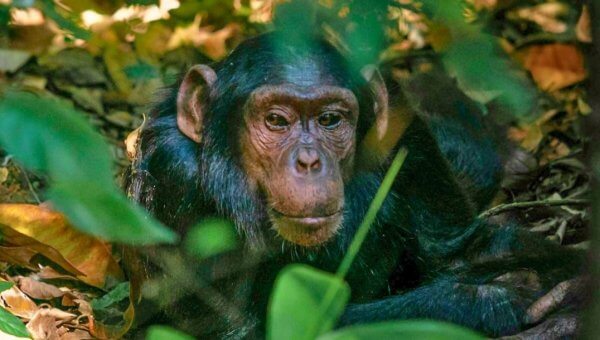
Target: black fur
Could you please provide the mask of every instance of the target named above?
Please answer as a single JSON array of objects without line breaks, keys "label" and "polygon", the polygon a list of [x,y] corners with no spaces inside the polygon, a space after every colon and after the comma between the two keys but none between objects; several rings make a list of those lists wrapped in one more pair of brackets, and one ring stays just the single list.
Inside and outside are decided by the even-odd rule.
[{"label": "black fur", "polygon": [[[402,318],[434,318],[463,324],[493,336],[515,333],[523,327],[525,310],[531,302],[557,283],[572,276],[578,269],[579,257],[535,238],[511,226],[495,227],[476,219],[477,212],[489,203],[498,185],[501,165],[490,140],[486,139],[472,110],[461,111],[461,104],[441,106],[444,112],[436,112],[435,106],[427,101],[427,109],[416,117],[397,145],[408,148],[408,157],[347,278],[352,288],[352,300],[339,325]],[[202,144],[196,144],[180,133],[176,125],[175,89],[168,90],[166,98],[157,108],[141,134],[140,155],[129,177],[128,190],[161,221],[185,234],[186,229],[205,216],[219,216],[231,219],[237,227],[246,247],[240,254],[202,263],[208,270],[192,269],[195,275],[204,275],[244,313],[244,320],[208,313],[206,304],[183,299],[167,313],[176,327],[197,335],[224,337],[262,337],[268,297],[275,275],[286,264],[300,261],[331,272],[337,268],[383,177],[388,163],[373,171],[357,170],[345,188],[344,222],[340,232],[325,245],[315,249],[303,249],[285,242],[271,230],[261,194],[250,190],[239,162],[240,146],[238,137],[243,106],[251,91],[262,84],[276,84],[284,81],[282,74],[308,59],[315,61],[322,73],[357,94],[361,107],[358,129],[358,145],[374,120],[373,99],[365,81],[348,65],[342,55],[322,40],[313,40],[302,46],[291,46],[281,42],[277,34],[267,34],[244,42],[226,58],[213,66],[218,76],[214,100],[209,101]],[[494,281],[502,274],[525,269],[539,273],[542,289],[535,289]],[[216,280],[213,273],[238,260],[259,257],[258,269],[240,270],[236,279]],[[455,95],[471,106],[454,87],[445,96]]]}]

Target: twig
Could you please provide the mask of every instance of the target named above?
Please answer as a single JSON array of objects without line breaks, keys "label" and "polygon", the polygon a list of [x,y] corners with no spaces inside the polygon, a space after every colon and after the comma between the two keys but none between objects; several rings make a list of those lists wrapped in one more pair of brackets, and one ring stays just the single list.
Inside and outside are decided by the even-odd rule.
[{"label": "twig", "polygon": [[29,189],[34,198],[39,205],[41,202],[35,190],[25,169],[24,169],[20,166],[18,166],[26,181]]},{"label": "twig", "polygon": [[539,201],[517,202],[509,203],[496,206],[481,213],[478,217],[484,219],[496,215],[503,212],[515,209],[521,209],[534,207],[551,206],[578,205],[589,205],[590,201],[586,199],[561,199],[559,200],[547,200]]}]

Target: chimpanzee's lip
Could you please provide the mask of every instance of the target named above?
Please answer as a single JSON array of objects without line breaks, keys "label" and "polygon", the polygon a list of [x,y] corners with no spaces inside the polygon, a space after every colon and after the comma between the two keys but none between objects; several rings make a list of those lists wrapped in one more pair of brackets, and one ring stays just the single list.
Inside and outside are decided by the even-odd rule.
[{"label": "chimpanzee's lip", "polygon": [[289,216],[273,210],[271,210],[271,215],[273,226],[280,236],[289,241],[300,245],[310,247],[322,244],[331,238],[340,227],[342,219],[342,210],[325,216]]},{"label": "chimpanzee's lip", "polygon": [[300,222],[304,221],[310,224],[312,222],[321,222],[326,221],[329,219],[337,217],[341,214],[342,210],[339,210],[330,214],[318,216],[314,216],[310,215],[306,216],[291,215],[285,214],[281,212],[271,208],[271,211],[276,218],[284,218],[294,220]]}]

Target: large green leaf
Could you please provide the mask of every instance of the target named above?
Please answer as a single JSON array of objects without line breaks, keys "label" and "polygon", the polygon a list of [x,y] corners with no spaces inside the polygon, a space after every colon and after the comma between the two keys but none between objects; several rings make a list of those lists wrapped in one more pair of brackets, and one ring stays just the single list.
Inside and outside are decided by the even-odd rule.
[{"label": "large green leaf", "polygon": [[82,115],[64,101],[46,97],[42,97],[26,92],[9,91],[0,98],[0,144],[19,159],[26,167],[46,172],[56,181],[79,181],[91,179],[103,185],[112,182],[112,164],[109,150],[102,138],[85,120]]},{"label": "large green leaf", "polygon": [[25,326],[21,320],[0,306],[0,331],[7,334],[19,337],[30,337],[30,336]]},{"label": "large green leaf", "polygon": [[185,245],[187,252],[200,258],[210,257],[223,252],[235,249],[238,243],[236,230],[233,224],[227,220],[217,219],[206,219],[191,229],[187,234]]},{"label": "large green leaf", "polygon": [[7,290],[14,286],[14,283],[6,281],[0,281],[0,292]]},{"label": "large green leaf", "polygon": [[55,207],[66,215],[75,226],[85,232],[109,240],[137,244],[146,244],[162,242],[174,242],[177,238],[175,233],[148,216],[143,210],[132,203],[120,192],[112,177],[112,163],[108,147],[102,138],[72,106],[52,98],[38,96],[32,93],[9,90],[0,99],[0,144],[27,167],[48,173],[54,183],[49,195]]},{"label": "large green leaf", "polygon": [[155,325],[150,327],[147,331],[146,340],[161,340],[165,339],[174,340],[193,340],[194,338],[182,332],[170,327],[166,326],[159,325]]},{"label": "large green leaf", "polygon": [[318,340],[351,340],[392,339],[403,339],[410,340],[415,339],[438,340],[452,340],[456,339],[467,340],[481,340],[485,338],[470,330],[453,324],[442,322],[426,320],[408,320],[404,321],[387,322],[348,327],[335,332],[326,334],[318,338]]},{"label": "large green leaf", "polygon": [[328,273],[304,265],[294,264],[283,269],[276,280],[271,299],[267,323],[267,339],[313,339],[318,335],[331,330],[347,304],[350,294],[350,288],[342,279]]},{"label": "large green leaf", "polygon": [[150,217],[142,209],[131,202],[113,186],[102,186],[90,181],[84,182],[68,182],[53,186],[49,191],[48,195],[55,208],[63,212],[68,216],[71,223],[79,229],[89,234],[108,240],[139,245],[163,242],[174,242],[177,238],[175,233]]}]

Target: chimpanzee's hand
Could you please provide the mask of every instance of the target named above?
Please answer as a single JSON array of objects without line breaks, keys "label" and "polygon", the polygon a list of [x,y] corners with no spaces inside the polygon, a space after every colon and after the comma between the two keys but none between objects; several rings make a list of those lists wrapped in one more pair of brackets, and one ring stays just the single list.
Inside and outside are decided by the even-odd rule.
[{"label": "chimpanzee's hand", "polygon": [[[546,294],[533,303],[526,312],[525,319],[525,323],[529,325],[537,325],[513,336],[505,337],[500,339],[539,339],[572,337],[576,336],[580,325],[580,318],[576,313],[568,310],[579,310],[585,299],[586,293],[587,279],[583,277],[580,277],[566,281],[561,282]],[[559,311],[554,315],[550,314]]]}]

